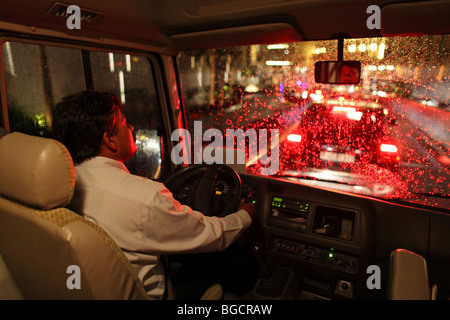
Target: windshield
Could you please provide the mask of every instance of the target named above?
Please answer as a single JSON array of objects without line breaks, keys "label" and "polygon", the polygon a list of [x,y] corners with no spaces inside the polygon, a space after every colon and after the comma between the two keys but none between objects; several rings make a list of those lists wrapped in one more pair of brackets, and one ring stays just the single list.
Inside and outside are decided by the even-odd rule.
[{"label": "windshield", "polygon": [[361,61],[361,81],[355,85],[335,85],[314,83],[314,66],[317,61],[337,60],[338,40],[232,47],[182,52],[178,58],[181,85],[186,113],[187,129],[195,140],[201,140],[204,149],[203,160],[214,160],[206,150],[222,145],[240,150],[245,154],[245,169],[247,173],[262,175],[276,179],[287,179],[301,183],[387,199],[413,202],[449,209],[449,205],[450,83],[450,38],[447,34],[434,36],[349,39],[344,41],[344,59]]}]

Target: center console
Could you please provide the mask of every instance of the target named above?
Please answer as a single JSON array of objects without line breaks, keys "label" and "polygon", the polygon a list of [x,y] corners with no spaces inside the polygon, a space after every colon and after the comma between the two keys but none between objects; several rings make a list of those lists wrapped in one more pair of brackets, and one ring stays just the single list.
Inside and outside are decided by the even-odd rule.
[{"label": "center console", "polygon": [[[365,281],[364,262],[362,257],[364,249],[358,230],[361,225],[361,209],[327,204],[325,201],[315,201],[294,197],[288,197],[272,194],[270,198],[265,200],[269,211],[266,216],[268,234],[266,243],[269,260],[276,266],[276,276],[272,274],[271,281],[285,281],[285,288],[292,287],[292,283],[285,279],[295,279],[298,284],[298,298],[309,299],[352,299],[360,295],[360,291],[364,289]],[[263,288],[264,282],[260,282],[258,288]],[[280,283],[276,287],[283,287]],[[286,275],[281,277],[280,273]],[[261,289],[259,293],[265,292]]]}]

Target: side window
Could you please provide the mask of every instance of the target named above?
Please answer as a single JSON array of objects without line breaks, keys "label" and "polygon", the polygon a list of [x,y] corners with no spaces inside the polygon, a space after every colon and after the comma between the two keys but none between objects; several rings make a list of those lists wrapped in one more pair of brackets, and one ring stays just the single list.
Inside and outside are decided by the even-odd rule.
[{"label": "side window", "polygon": [[51,112],[53,108],[64,96],[84,90],[85,86],[81,51],[75,49],[45,46],[12,42],[5,42],[2,47],[2,51],[7,107],[10,131],[18,131],[29,134],[41,136],[49,136],[51,124]]},{"label": "side window", "polygon": [[[154,179],[161,178],[163,168],[162,153],[164,140],[162,139],[163,125],[154,79],[151,63],[147,57],[96,51],[89,52],[90,60],[84,59],[82,49],[49,46],[9,41],[2,44],[2,56],[9,127],[11,132],[17,131],[28,134],[46,137],[51,137],[51,114],[54,106],[65,96],[85,90],[92,77],[93,90],[110,92],[120,97],[124,107],[124,112],[128,122],[135,127],[136,144],[138,148],[137,152],[126,164],[131,173]],[[85,75],[84,70],[92,70],[92,75]],[[91,63],[89,68],[82,63]]]},{"label": "side window", "polygon": [[125,164],[132,173],[154,179],[160,178],[162,167],[162,146],[163,140],[160,133],[163,132],[159,101],[157,97],[152,68],[147,57],[107,52],[90,52],[93,84],[95,90],[106,91],[119,96],[124,106],[124,112],[128,123],[133,124],[138,152]]}]

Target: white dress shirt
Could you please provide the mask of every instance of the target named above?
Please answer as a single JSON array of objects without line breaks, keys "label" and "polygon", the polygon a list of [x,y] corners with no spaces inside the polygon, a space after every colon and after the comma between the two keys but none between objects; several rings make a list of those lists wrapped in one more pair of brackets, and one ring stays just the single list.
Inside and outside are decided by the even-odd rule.
[{"label": "white dress shirt", "polygon": [[75,192],[70,207],[74,210],[105,229],[117,243],[131,263],[142,281],[149,296],[154,299],[161,299],[165,290],[164,266],[160,258],[160,254],[168,254],[191,253],[221,251],[231,244],[251,223],[251,218],[245,210],[240,210],[223,218],[205,216],[201,213],[181,204],[174,199],[170,191],[161,183],[130,174],[123,163],[106,157],[95,157],[76,166],[76,183]]}]

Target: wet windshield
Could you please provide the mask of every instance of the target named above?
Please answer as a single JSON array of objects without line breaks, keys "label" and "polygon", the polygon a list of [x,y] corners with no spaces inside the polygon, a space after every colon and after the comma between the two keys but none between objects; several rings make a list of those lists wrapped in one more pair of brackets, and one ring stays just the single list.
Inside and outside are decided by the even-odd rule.
[{"label": "wet windshield", "polygon": [[[187,120],[187,129],[192,135],[201,130],[200,139],[204,147],[230,146],[244,151],[246,172],[280,179],[287,179],[301,183],[379,197],[385,199],[409,201],[449,209],[450,129],[450,56],[450,38],[447,34],[434,36],[349,39],[344,41],[344,59],[361,61],[361,81],[354,85],[317,84],[314,79],[314,66],[317,61],[337,60],[338,40],[244,46],[182,52],[178,58],[181,85]],[[227,145],[230,136],[235,142]]]}]

